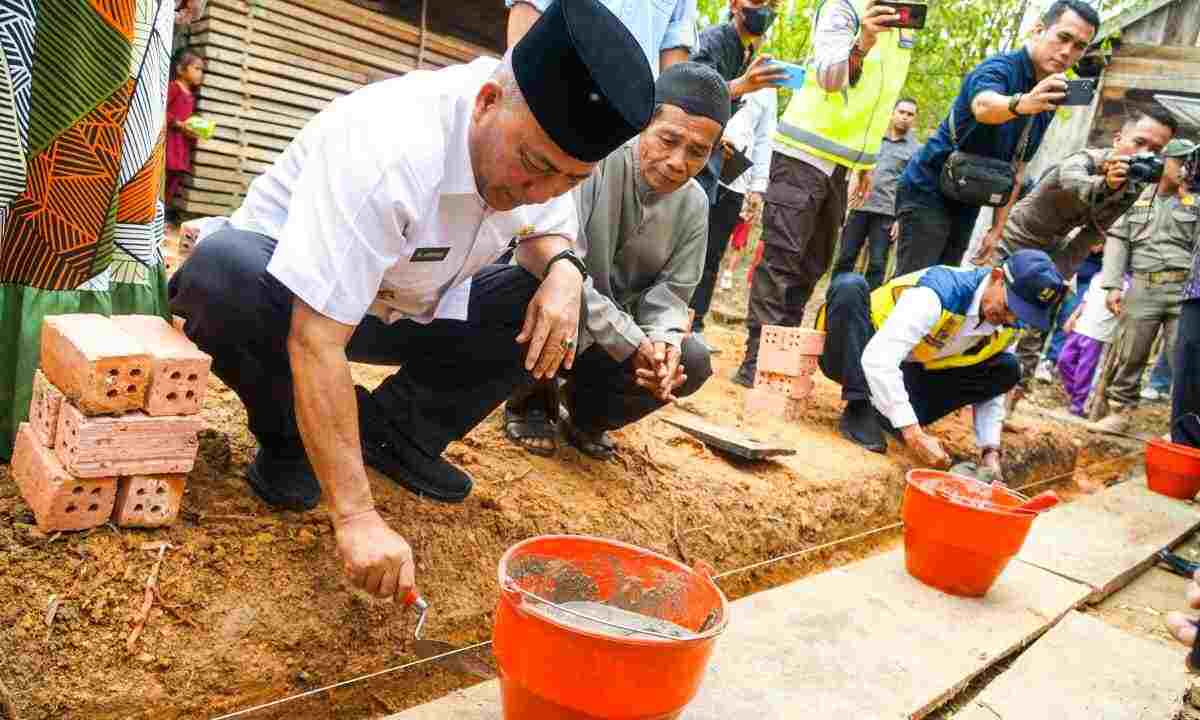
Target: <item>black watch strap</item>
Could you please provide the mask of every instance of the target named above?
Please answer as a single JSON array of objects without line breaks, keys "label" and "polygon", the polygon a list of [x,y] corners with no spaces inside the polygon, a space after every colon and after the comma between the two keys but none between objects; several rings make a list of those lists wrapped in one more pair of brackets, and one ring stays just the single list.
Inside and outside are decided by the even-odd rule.
[{"label": "black watch strap", "polygon": [[589,277],[585,262],[571,249],[567,249],[562,251],[550,259],[545,268],[545,274],[548,275],[553,265],[560,260],[566,260],[576,267],[582,275],[582,279],[585,280]]}]

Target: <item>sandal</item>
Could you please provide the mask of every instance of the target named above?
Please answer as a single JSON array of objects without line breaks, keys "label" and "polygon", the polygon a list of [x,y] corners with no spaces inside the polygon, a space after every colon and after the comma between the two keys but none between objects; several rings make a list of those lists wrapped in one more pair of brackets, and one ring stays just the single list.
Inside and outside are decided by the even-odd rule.
[{"label": "sandal", "polygon": [[[552,457],[558,452],[558,436],[556,424],[550,420],[547,412],[541,408],[529,407],[522,414],[510,409],[510,403],[506,403],[504,413],[504,425],[505,433],[511,441],[530,453],[543,457]],[[527,440],[548,440],[552,443],[551,447],[535,447],[527,444]]]},{"label": "sandal", "polygon": [[582,453],[595,459],[602,460],[607,460],[612,458],[616,450],[616,445],[607,432],[603,431],[593,433],[580,430],[573,422],[564,409],[560,417],[568,441]]}]

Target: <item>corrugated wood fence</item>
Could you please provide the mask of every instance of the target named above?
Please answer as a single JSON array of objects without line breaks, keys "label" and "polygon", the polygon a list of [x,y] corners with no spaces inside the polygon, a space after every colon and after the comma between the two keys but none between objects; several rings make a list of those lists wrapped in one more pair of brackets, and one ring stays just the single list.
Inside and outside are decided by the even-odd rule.
[{"label": "corrugated wood fence", "polygon": [[430,33],[404,22],[339,0],[209,0],[204,16],[192,25],[190,47],[206,60],[205,81],[198,94],[197,113],[219,123],[214,139],[199,142],[194,159],[194,173],[175,205],[186,214],[227,215],[239,205],[250,182],[268,167],[305,123],[332,100],[375,81],[400,75],[419,66],[429,69],[465,62],[494,52],[456,39]]}]

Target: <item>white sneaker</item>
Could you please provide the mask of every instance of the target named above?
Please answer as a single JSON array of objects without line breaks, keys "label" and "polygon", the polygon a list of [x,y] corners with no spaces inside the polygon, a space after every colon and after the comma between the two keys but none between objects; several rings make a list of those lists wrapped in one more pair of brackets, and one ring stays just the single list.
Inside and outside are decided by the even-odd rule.
[{"label": "white sneaker", "polygon": [[1147,386],[1142,389],[1140,393],[1140,398],[1148,401],[1155,402],[1162,401],[1168,398],[1168,394],[1159,391],[1151,387]]},{"label": "white sneaker", "polygon": [[1050,361],[1043,359],[1038,365],[1034,375],[1035,379],[1041,382],[1049,384],[1054,382],[1053,370]]},{"label": "white sneaker", "polygon": [[725,291],[731,290],[733,286],[733,279],[732,272],[728,270],[725,271],[720,274],[719,286],[720,290]]}]

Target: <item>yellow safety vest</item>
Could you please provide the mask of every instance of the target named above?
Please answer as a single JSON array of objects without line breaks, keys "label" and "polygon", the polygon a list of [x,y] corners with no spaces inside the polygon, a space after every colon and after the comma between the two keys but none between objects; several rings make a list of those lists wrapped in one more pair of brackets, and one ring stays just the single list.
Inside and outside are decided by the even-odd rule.
[{"label": "yellow safety vest", "polygon": [[[931,330],[911,351],[911,356],[929,370],[965,367],[981,363],[1006,350],[1017,336],[1018,330],[1007,327],[1001,328],[975,346],[960,354],[937,358],[947,343],[957,335],[966,321],[966,313],[979,286],[990,272],[990,267],[973,270],[941,266],[935,266],[894,279],[872,292],[870,297],[872,326],[878,331],[890,315],[903,292],[918,285],[932,289],[941,301],[943,309],[940,317]],[[821,307],[816,328],[825,330],[825,308]]]},{"label": "yellow safety vest", "polygon": [[[863,70],[858,83],[839,92],[828,93],[818,85],[816,68],[810,64],[803,89],[794,94],[780,122],[774,139],[777,144],[793,148],[856,170],[870,168],[875,164],[896,103],[905,84],[911,59],[914,39],[912,31],[893,29],[879,35],[875,46],[863,61]],[[850,0],[858,19],[865,11],[869,0]],[[813,28],[817,27],[823,1],[814,13]]]}]

